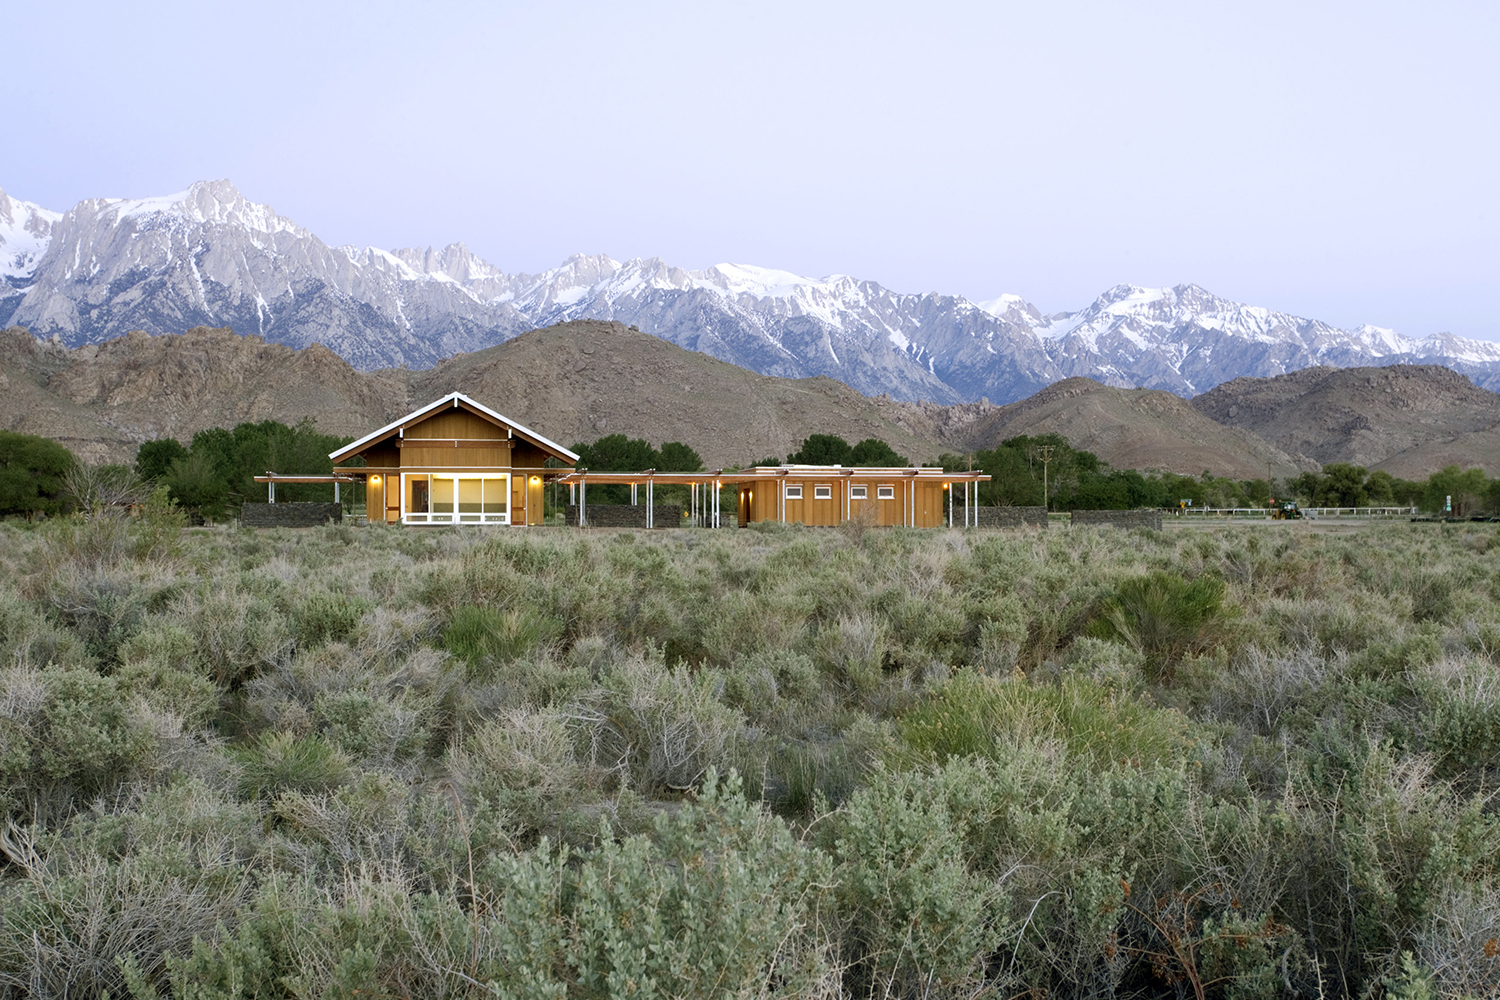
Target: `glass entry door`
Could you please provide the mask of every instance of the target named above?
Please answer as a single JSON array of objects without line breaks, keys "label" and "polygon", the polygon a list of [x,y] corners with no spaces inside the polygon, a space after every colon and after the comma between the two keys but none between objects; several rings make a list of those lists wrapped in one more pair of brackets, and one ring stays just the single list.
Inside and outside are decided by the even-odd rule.
[{"label": "glass entry door", "polygon": [[509,475],[403,474],[402,520],[407,523],[432,524],[472,523],[509,524]]}]

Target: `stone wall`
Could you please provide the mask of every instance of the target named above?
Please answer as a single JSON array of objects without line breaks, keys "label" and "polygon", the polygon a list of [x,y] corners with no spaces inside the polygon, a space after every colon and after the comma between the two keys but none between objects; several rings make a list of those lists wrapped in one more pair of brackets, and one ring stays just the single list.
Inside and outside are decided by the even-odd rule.
[{"label": "stone wall", "polygon": [[[1045,529],[1049,524],[1045,508],[1041,506],[980,506],[975,509],[978,516],[978,526],[982,528],[1003,528],[1036,527]],[[963,509],[961,504],[955,511],[955,526],[962,523]]]},{"label": "stone wall", "polygon": [[[600,504],[588,504],[586,509],[587,525],[593,527],[646,528],[646,505]],[[680,528],[683,522],[683,508],[681,504],[659,504],[654,507],[653,519],[655,528]],[[566,513],[566,525],[574,527],[578,526],[578,505],[568,505]]]},{"label": "stone wall", "polygon": [[316,527],[331,521],[340,524],[343,520],[342,504],[321,502],[293,502],[289,503],[246,503],[242,505],[240,519],[242,526],[260,528],[283,527]]},{"label": "stone wall", "polygon": [[1072,512],[1071,521],[1072,525],[1086,525],[1115,526],[1125,528],[1145,528],[1162,530],[1162,513],[1160,509],[1139,510],[1076,510]]},{"label": "stone wall", "polygon": [[[983,528],[1014,528],[1027,526],[1043,528],[1047,528],[1048,522],[1046,510],[1041,506],[981,506],[976,507],[977,519],[977,526]],[[965,505],[960,502],[953,507],[953,523],[955,527],[962,527],[965,521]]]}]

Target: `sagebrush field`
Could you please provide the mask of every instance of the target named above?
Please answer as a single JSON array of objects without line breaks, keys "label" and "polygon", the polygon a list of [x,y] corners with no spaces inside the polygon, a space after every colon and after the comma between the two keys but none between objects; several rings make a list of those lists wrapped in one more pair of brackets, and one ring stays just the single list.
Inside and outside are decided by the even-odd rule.
[{"label": "sagebrush field", "polygon": [[1398,523],[1329,534],[1302,522],[1131,533],[1075,528],[1014,532],[778,528],[637,532],[326,527],[295,532],[188,530],[165,514],[134,523],[108,519],[0,525],[0,997],[1051,997],[1494,997],[1500,989],[1500,690],[1497,526]]}]

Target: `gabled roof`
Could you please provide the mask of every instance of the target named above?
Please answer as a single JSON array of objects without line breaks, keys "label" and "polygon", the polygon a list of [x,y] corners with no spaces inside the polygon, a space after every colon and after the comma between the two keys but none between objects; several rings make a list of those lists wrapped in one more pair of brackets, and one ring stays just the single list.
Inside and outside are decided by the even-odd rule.
[{"label": "gabled roof", "polygon": [[559,458],[574,462],[578,461],[580,456],[559,444],[479,403],[462,393],[456,391],[410,413],[330,454],[330,459],[335,463],[354,455],[371,445],[425,419],[440,409],[462,405],[490,418],[497,423],[508,428],[514,433],[552,452]]}]

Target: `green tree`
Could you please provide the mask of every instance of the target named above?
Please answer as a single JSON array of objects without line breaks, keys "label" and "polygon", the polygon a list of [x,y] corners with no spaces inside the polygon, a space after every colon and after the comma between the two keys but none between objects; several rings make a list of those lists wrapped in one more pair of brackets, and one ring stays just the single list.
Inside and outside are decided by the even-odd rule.
[{"label": "green tree", "polygon": [[1264,479],[1252,479],[1239,482],[1240,494],[1246,501],[1245,506],[1265,507],[1272,494],[1272,487],[1270,482]]},{"label": "green tree", "polygon": [[1347,463],[1333,463],[1323,466],[1323,477],[1316,487],[1313,498],[1314,506],[1343,507],[1366,506],[1369,501],[1369,494],[1365,484],[1367,473],[1365,468]]},{"label": "green tree", "polygon": [[1376,470],[1370,474],[1365,485],[1370,503],[1387,505],[1395,502],[1395,496],[1397,480],[1389,473],[1383,470]]},{"label": "green tree", "polygon": [[1429,511],[1446,512],[1447,498],[1452,497],[1452,514],[1457,517],[1479,512],[1484,506],[1489,494],[1489,483],[1482,470],[1477,468],[1464,470],[1456,465],[1449,465],[1429,477],[1423,505]]},{"label": "green tree", "polygon": [[812,434],[804,440],[800,449],[787,457],[787,464],[826,465],[853,465],[851,445],[840,436],[825,434]]},{"label": "green tree", "polygon": [[135,471],[143,480],[152,481],[161,479],[167,475],[171,468],[173,462],[187,456],[189,450],[176,439],[166,438],[144,442],[139,446],[135,463]]},{"label": "green tree", "polygon": [[854,445],[851,449],[848,464],[859,467],[895,467],[906,466],[910,464],[906,458],[899,455],[884,441],[874,438],[868,438]]},{"label": "green tree", "polygon": [[661,467],[662,455],[648,441],[627,438],[624,434],[615,434],[600,438],[591,443],[575,443],[570,449],[579,455],[578,467],[594,471],[641,471]]},{"label": "green tree", "polygon": [[679,442],[665,442],[660,448],[660,462],[658,467],[661,471],[676,472],[695,472],[703,469],[703,460],[696,451],[687,445]]},{"label": "green tree", "polygon": [[171,497],[183,508],[210,517],[223,516],[229,499],[229,487],[226,479],[216,466],[213,454],[207,450],[195,450],[174,461],[162,479],[169,489]]},{"label": "green tree", "polygon": [[37,513],[52,514],[61,511],[64,497],[65,478],[75,463],[75,458],[66,447],[47,438],[0,430],[0,516],[20,514],[29,515]]}]

